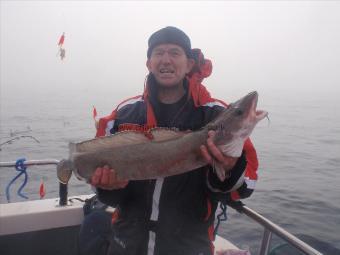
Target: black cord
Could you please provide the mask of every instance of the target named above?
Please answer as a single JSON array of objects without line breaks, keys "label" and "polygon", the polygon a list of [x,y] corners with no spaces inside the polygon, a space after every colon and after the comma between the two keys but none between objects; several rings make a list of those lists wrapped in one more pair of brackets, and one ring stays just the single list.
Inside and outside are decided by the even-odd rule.
[{"label": "black cord", "polygon": [[226,221],[227,219],[227,208],[226,204],[222,203],[220,203],[220,208],[222,211],[221,213],[217,215],[217,222],[216,226],[214,230],[214,236],[215,238],[218,231],[219,226],[222,221]]}]

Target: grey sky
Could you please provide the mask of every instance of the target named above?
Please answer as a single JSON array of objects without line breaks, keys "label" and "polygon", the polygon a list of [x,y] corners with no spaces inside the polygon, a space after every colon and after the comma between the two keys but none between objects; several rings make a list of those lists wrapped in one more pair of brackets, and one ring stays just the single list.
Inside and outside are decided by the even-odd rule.
[{"label": "grey sky", "polygon": [[[212,60],[214,68],[212,76],[204,82],[213,92],[218,93],[230,89],[243,94],[251,90],[307,88],[312,87],[325,90],[337,90],[340,79],[340,1],[252,1],[202,2],[188,1],[159,2],[79,1],[70,2],[66,1],[1,1],[1,84],[2,96],[11,90],[70,89],[84,88],[105,90],[122,94],[120,98],[140,93],[147,70],[145,66],[148,36],[156,30],[168,25],[178,26],[190,36],[193,47],[201,48],[206,56]],[[62,32],[66,33],[65,43],[66,57],[62,63],[57,56],[57,42]]]}]

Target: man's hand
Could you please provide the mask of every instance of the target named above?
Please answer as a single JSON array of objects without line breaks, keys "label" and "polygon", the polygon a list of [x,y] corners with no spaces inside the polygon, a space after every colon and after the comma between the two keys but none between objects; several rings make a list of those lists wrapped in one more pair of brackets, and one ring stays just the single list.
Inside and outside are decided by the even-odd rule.
[{"label": "man's hand", "polygon": [[114,169],[110,169],[108,166],[104,166],[104,167],[96,169],[90,181],[90,182],[93,186],[108,190],[119,189],[125,188],[127,185],[129,181],[125,180],[118,180],[116,172]]},{"label": "man's hand", "polygon": [[[238,159],[237,157],[232,157],[224,155],[220,149],[214,144],[213,140],[215,135],[215,131],[209,131],[208,136],[207,142],[207,146],[203,145],[202,144],[200,148],[203,156],[206,162],[216,168],[221,168],[224,170],[225,176],[229,175],[230,170],[234,167]],[[221,179],[222,179],[220,175],[219,177]]]}]

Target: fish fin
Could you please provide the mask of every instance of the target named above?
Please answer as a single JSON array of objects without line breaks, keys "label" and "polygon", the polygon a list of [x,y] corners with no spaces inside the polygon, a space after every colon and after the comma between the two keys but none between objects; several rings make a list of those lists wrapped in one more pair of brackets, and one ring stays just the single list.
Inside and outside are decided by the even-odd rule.
[{"label": "fish fin", "polygon": [[186,132],[180,131],[176,130],[178,129],[164,128],[154,128],[150,130],[151,133],[154,141],[164,141],[178,138],[183,136]]},{"label": "fish fin", "polygon": [[81,142],[76,144],[76,149],[72,152],[94,152],[94,151],[129,145],[139,144],[143,143],[148,142],[150,141],[148,137],[147,138],[143,132],[135,131],[122,131],[111,135],[97,138]]}]

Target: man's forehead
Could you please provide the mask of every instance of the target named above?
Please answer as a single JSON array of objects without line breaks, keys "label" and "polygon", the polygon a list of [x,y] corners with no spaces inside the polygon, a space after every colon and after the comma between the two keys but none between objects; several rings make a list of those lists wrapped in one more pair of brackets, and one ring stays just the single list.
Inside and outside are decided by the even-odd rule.
[{"label": "man's forehead", "polygon": [[155,51],[156,50],[174,50],[176,49],[181,51],[184,52],[184,50],[181,46],[174,44],[168,43],[170,44],[160,44],[156,46],[155,46],[153,50]]}]

